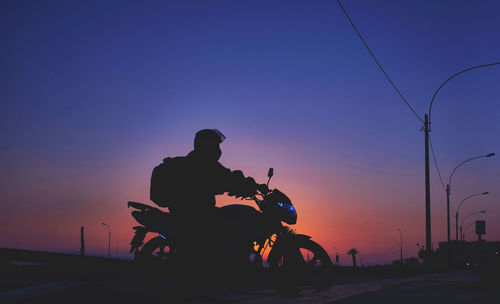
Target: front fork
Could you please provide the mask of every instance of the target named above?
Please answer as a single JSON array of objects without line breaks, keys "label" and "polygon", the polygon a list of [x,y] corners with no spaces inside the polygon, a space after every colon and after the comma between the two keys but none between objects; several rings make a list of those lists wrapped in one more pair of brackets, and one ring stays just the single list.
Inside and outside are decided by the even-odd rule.
[{"label": "front fork", "polygon": [[303,257],[300,251],[298,244],[302,241],[308,240],[312,237],[302,234],[296,234],[293,230],[288,227],[284,227],[281,231],[277,236],[269,253],[268,258],[268,263],[272,260],[280,257],[288,259],[288,262],[297,263],[304,262]]},{"label": "front fork", "polygon": [[267,254],[267,262],[269,262],[273,255],[280,251],[286,250],[287,251],[292,250],[294,246],[295,240],[300,239],[309,239],[312,237],[305,235],[301,234],[297,234],[290,228],[286,226],[283,226],[278,233],[273,234],[269,236],[263,241],[258,243],[259,247],[256,249],[254,249],[254,253],[262,258]]},{"label": "front fork", "polygon": [[131,241],[131,246],[130,253],[135,252],[133,253],[137,253],[138,249],[144,244],[144,240],[146,235],[149,231],[149,230],[142,226],[136,226],[132,228],[136,231]]}]

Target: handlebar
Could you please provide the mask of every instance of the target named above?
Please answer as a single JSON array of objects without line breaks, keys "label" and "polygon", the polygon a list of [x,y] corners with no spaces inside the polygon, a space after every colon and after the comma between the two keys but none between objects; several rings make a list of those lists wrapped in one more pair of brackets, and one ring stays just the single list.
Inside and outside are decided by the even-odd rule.
[{"label": "handlebar", "polygon": [[[257,193],[251,196],[246,198],[242,198],[242,199],[247,200],[251,200],[255,201],[256,204],[260,207],[262,203],[265,199],[266,197],[271,191],[267,192],[269,193],[264,193],[259,191]],[[261,198],[257,197],[259,196],[263,197]]]}]

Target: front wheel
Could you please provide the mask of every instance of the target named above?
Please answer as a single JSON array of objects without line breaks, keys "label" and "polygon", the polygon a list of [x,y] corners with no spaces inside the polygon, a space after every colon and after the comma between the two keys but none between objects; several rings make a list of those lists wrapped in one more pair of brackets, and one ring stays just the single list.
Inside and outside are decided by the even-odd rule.
[{"label": "front wheel", "polygon": [[279,251],[270,254],[269,265],[272,272],[274,285],[280,295],[287,297],[298,296],[300,286],[313,286],[318,290],[326,290],[331,286],[332,268],[332,263],[326,251],[318,244],[309,239],[295,237],[295,239],[286,241],[286,244],[281,244],[278,248],[272,249]]}]

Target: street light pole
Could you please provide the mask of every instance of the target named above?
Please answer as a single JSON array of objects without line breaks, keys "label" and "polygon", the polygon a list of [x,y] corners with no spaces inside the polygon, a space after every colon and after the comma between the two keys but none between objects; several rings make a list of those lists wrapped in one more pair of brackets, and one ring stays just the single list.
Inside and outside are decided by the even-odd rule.
[{"label": "street light pole", "polygon": [[110,258],[110,252],[111,236],[111,230],[110,226],[103,222],[102,225],[108,228],[108,258]]},{"label": "street light pole", "polygon": [[473,215],[485,213],[487,211],[482,210],[482,211],[473,212],[469,214],[462,220],[460,228],[460,232],[462,239],[463,242],[463,232],[462,234],[463,228],[463,224],[465,220],[469,217]]},{"label": "street light pole", "polygon": [[[427,248],[425,249],[430,249],[431,242],[430,229],[430,197],[429,174],[429,165],[428,160],[429,156],[428,143],[431,119],[431,109],[434,101],[437,95],[443,86],[452,79],[468,71],[480,68],[492,66],[500,64],[500,62],[495,62],[488,64],[480,65],[468,68],[460,71],[454,74],[442,83],[435,92],[430,102],[428,112],[425,116],[424,126],[425,136],[425,157],[426,161],[425,165],[426,173],[425,180],[426,178],[426,244]],[[449,225],[449,206],[448,208],[448,243],[450,240]],[[449,205],[449,198],[447,201],[448,207]]]},{"label": "street light pole", "polygon": [[475,159],[484,158],[495,156],[495,153],[488,153],[490,154],[478,156],[470,158],[462,162],[458,165],[455,167],[450,176],[449,179],[448,183],[446,187],[447,199],[447,236],[448,244],[450,241],[450,188],[452,177],[455,172],[459,167],[468,162]]},{"label": "street light pole", "polygon": [[430,185],[429,152],[429,142],[430,122],[426,113],[424,119],[425,144],[425,189],[426,203],[425,207],[426,221],[426,250],[431,250],[431,221],[430,198]]},{"label": "street light pole", "polygon": [[456,240],[458,243],[458,224],[459,214],[459,210],[462,204],[468,199],[475,196],[482,195],[486,195],[490,193],[488,192],[485,192],[481,193],[470,195],[463,199],[458,206],[456,210],[455,218],[456,222]]},{"label": "street light pole", "polygon": [[400,233],[400,261],[402,265],[403,263],[403,252],[402,237],[402,233],[401,229],[398,228],[398,230]]},{"label": "street light pole", "polygon": [[[447,237],[448,247],[449,249],[450,237],[450,185],[451,181],[446,185],[447,203]],[[450,180],[451,180],[451,176],[450,175]]]}]

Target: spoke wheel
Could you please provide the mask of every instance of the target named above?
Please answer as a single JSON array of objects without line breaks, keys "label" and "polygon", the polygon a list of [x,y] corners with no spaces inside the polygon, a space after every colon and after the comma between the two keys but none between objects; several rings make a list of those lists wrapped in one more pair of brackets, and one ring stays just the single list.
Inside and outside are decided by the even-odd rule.
[{"label": "spoke wheel", "polygon": [[150,240],[136,253],[135,260],[137,277],[142,286],[154,297],[161,299],[175,300],[181,297],[184,289],[186,288],[185,280],[179,275],[182,270],[176,254],[176,247],[169,241],[159,236]]},{"label": "spoke wheel", "polygon": [[273,277],[273,283],[279,294],[285,297],[293,297],[299,295],[299,290],[301,286],[314,286],[316,290],[327,290],[331,285],[331,279],[332,263],[326,251],[318,244],[311,240],[306,240],[300,239],[287,246],[283,247],[278,254],[272,257],[269,262]]},{"label": "spoke wheel", "polygon": [[166,271],[171,272],[174,262],[176,258],[176,250],[174,246],[167,240],[163,238],[158,236],[150,240],[136,253],[135,260],[137,264],[150,270],[155,270],[154,273],[160,273]]},{"label": "spoke wheel", "polygon": [[299,268],[302,285],[313,285],[318,290],[326,290],[331,286],[332,280],[332,263],[326,251],[318,244],[310,240],[300,243],[299,252],[300,250],[299,261]]}]

